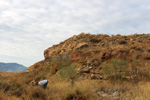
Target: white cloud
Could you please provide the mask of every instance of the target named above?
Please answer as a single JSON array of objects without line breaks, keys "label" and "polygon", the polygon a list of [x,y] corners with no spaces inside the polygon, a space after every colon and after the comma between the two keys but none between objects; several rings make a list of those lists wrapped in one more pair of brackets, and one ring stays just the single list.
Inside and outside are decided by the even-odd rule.
[{"label": "white cloud", "polygon": [[0,61],[9,62],[13,61],[16,62],[21,63],[27,66],[31,65],[36,62],[43,59],[43,51],[47,48],[64,40],[76,34],[83,32],[95,33],[114,34],[120,33],[123,34],[146,33],[150,32],[149,25],[150,19],[150,4],[148,0],[89,0],[73,0],[75,1],[67,0],[0,0],[0,57]]}]

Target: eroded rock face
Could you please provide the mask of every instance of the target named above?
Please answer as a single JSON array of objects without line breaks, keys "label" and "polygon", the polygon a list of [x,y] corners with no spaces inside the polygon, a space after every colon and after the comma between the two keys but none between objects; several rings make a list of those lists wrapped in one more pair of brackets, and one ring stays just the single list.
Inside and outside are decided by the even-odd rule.
[{"label": "eroded rock face", "polygon": [[[46,66],[50,66],[49,61],[49,59],[55,56],[59,55],[68,54],[69,57],[72,62],[75,62],[80,64],[81,66],[79,73],[83,73],[87,75],[88,72],[89,76],[88,74],[89,78],[90,76],[93,72],[98,71],[102,69],[100,66],[104,63],[110,62],[110,60],[115,59],[125,60],[126,61],[131,62],[135,60],[139,60],[142,64],[141,65],[147,64],[147,66],[150,65],[150,34],[138,34],[126,36],[116,35],[117,36],[99,35],[95,35],[80,33],[82,34],[76,35],[64,41],[57,45],[53,45],[53,46],[45,50],[44,53],[45,60],[41,62],[39,62],[33,65],[33,66],[37,66],[37,65],[41,66],[42,64],[46,64]],[[95,78],[95,76],[91,76],[94,78]]]},{"label": "eroded rock face", "polygon": [[[132,55],[139,53],[143,53],[143,51],[147,51],[149,54],[150,40],[150,35],[148,34],[139,35],[121,36],[120,35],[116,36],[99,35],[95,35],[85,34],[83,33],[77,36],[74,36],[68,39],[63,42],[62,41],[59,45],[55,45],[45,50],[44,53],[45,59],[49,58],[55,55],[62,54],[66,52],[70,53],[75,51],[75,52],[79,51],[88,52],[88,51],[90,52],[89,55],[92,51],[92,53],[96,54],[95,50],[96,52],[96,49],[98,54],[99,52],[100,54],[100,59],[104,59],[105,60],[110,59],[117,56],[118,58],[123,56],[128,56],[132,51]],[[144,58],[148,60],[150,58],[146,56]],[[123,57],[125,58],[127,57]],[[138,60],[138,57],[137,58]]]},{"label": "eroded rock face", "polygon": [[75,50],[80,50],[84,48],[88,48],[89,45],[88,44],[86,41],[88,40],[84,39],[85,38],[84,34],[81,34],[77,36],[72,36],[74,37],[70,38],[67,40],[63,42],[62,42],[58,45],[53,45],[53,46],[49,48],[44,51],[44,55],[45,59],[47,59],[51,57],[56,55],[66,53],[64,52],[69,52]]}]

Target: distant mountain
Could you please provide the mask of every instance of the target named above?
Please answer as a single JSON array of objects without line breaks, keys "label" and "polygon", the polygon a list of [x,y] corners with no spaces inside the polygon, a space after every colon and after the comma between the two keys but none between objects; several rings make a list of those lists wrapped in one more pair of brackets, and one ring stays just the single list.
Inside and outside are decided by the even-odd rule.
[{"label": "distant mountain", "polygon": [[20,64],[16,63],[6,63],[0,62],[0,71],[9,72],[18,72],[23,71],[27,69],[28,68]]}]

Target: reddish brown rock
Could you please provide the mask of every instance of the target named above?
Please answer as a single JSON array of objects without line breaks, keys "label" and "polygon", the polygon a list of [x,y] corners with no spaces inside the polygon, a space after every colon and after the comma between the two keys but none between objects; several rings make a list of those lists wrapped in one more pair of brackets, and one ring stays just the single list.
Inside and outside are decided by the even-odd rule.
[{"label": "reddish brown rock", "polygon": [[[88,74],[90,76],[92,72],[90,71],[96,71],[101,72],[103,68],[104,64],[111,63],[109,62],[113,59],[118,59],[127,61],[129,64],[129,65],[133,63],[133,61],[137,60],[140,61],[141,65],[144,65],[140,67],[149,66],[150,66],[150,34],[139,34],[124,36],[119,35],[113,36],[105,35],[101,34],[97,35],[94,35],[82,33],[78,35],[75,35],[72,37],[60,43],[61,44],[54,45],[44,51],[44,55],[45,59],[44,60],[33,65],[28,69],[36,69],[37,66],[42,66],[51,67],[50,63],[50,59],[58,55],[62,57],[65,54],[67,54],[69,58],[67,59],[71,60],[71,63],[77,63],[81,66],[76,66],[81,68],[79,68],[81,72]],[[83,68],[81,67],[85,66],[87,67]]]}]

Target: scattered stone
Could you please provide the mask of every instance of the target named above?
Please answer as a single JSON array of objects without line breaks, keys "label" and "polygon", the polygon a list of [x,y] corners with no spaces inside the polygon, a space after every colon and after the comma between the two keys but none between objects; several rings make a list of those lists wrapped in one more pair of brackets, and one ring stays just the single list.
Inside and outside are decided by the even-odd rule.
[{"label": "scattered stone", "polygon": [[91,66],[89,66],[90,71],[93,67]]},{"label": "scattered stone", "polygon": [[90,73],[90,69],[87,67],[79,70],[81,71],[78,73]]},{"label": "scattered stone", "polygon": [[118,91],[115,92],[111,95],[114,97],[119,97],[120,95]]},{"label": "scattered stone", "polygon": [[79,43],[76,47],[76,49],[80,49],[88,47],[88,44],[84,42],[83,43]]},{"label": "scattered stone", "polygon": [[99,76],[99,77],[102,81],[103,77],[103,76]]},{"label": "scattered stone", "polygon": [[104,97],[107,97],[109,95],[105,93],[100,96]]},{"label": "scattered stone", "polygon": [[125,91],[125,90],[121,88],[109,89],[111,88],[101,87],[100,89],[96,90],[95,95],[99,97],[105,98],[109,98],[109,100],[119,100],[120,96],[120,93],[124,93]]}]

